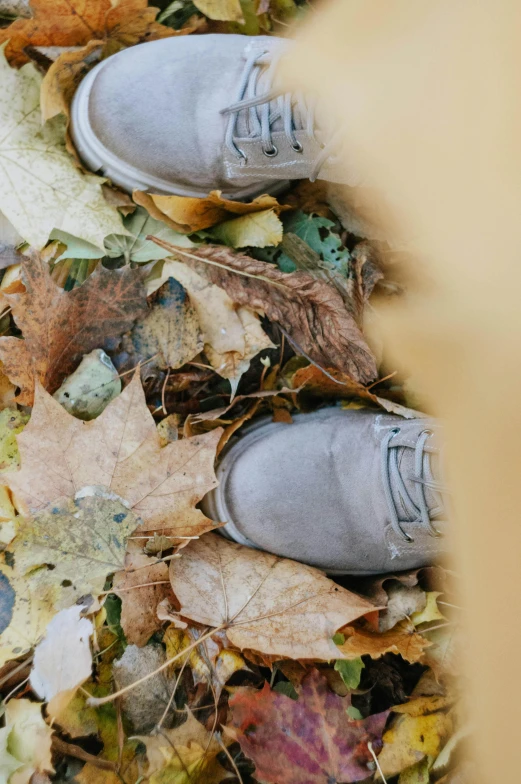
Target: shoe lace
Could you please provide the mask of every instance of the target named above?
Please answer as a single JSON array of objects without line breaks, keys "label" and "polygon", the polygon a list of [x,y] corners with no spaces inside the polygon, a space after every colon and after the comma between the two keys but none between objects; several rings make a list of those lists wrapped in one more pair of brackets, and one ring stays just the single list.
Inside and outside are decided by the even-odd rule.
[{"label": "shoe lace", "polygon": [[[278,64],[286,50],[276,52],[263,51],[253,51],[247,58],[237,92],[237,101],[220,112],[229,116],[225,137],[225,143],[228,150],[246,164],[247,156],[235,142],[239,114],[249,109],[250,138],[260,137],[264,154],[269,157],[274,157],[279,153],[272,137],[274,123],[282,118],[283,129],[287,138],[295,152],[302,153],[304,148],[295,135],[296,126],[295,117],[296,110],[301,118],[305,118],[304,129],[309,138],[316,141],[316,99],[301,93],[281,92],[273,87],[274,79]],[[313,163],[310,180],[315,180],[325,162],[337,152],[340,144],[340,132],[336,132],[326,143],[321,143],[322,148]],[[260,76],[263,71],[262,92],[258,94]]]},{"label": "shoe lace", "polygon": [[[403,529],[403,525],[409,523],[420,523],[431,536],[438,537],[443,535],[433,524],[432,520],[445,511],[442,494],[448,491],[445,486],[434,479],[432,470],[430,453],[424,449],[428,440],[433,434],[428,428],[419,434],[415,447],[414,462],[414,475],[405,477],[417,486],[417,498],[413,500],[402,475],[399,464],[398,456],[401,445],[393,446],[392,442],[396,435],[400,432],[400,428],[391,428],[382,441],[381,450],[382,471],[384,483],[384,489],[390,515],[391,525],[397,534],[409,542],[414,542],[413,538]],[[409,520],[400,520],[395,497],[392,491],[393,485],[401,500]],[[430,489],[437,504],[433,507],[429,508],[426,497],[426,488]]]}]

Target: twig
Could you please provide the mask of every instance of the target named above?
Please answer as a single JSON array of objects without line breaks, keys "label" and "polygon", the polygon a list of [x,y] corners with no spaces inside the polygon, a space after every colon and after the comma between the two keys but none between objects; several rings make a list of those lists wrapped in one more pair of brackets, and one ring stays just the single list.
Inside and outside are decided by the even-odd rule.
[{"label": "twig", "polygon": [[169,584],[171,582],[168,580],[162,580],[164,581],[159,581],[140,584],[123,588],[113,588],[109,590],[103,592],[98,595],[104,595],[115,594],[117,595],[121,592],[132,590],[138,588],[147,587],[151,587],[157,585],[165,584]]},{"label": "twig", "polygon": [[33,657],[31,654],[27,659],[22,662],[16,667],[11,670],[4,676],[0,680],[0,688],[13,677],[21,671],[27,666],[28,666],[32,663]]},{"label": "twig", "polygon": [[101,769],[108,770],[116,772],[116,765],[114,762],[102,759],[87,752],[79,746],[74,744],[70,744],[53,735],[52,740],[52,748],[59,753],[81,760],[81,761],[88,762]]},{"label": "twig", "polygon": [[219,734],[215,736],[217,740],[231,764],[240,783],[240,784],[244,784],[242,777],[235,762]]},{"label": "twig", "polygon": [[164,381],[164,382],[162,386],[161,397],[161,401],[163,413],[164,413],[166,417],[168,414],[165,403],[166,388],[170,375],[170,369],[169,367]]},{"label": "twig", "polygon": [[387,784],[387,782],[380,765],[377,757],[373,749],[372,742],[368,741],[367,746],[374,760],[379,774],[380,774],[383,784]]}]

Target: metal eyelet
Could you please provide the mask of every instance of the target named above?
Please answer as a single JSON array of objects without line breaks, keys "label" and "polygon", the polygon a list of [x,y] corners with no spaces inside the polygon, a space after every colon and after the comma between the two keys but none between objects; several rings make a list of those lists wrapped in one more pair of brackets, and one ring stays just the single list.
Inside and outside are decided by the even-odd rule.
[{"label": "metal eyelet", "polygon": [[297,140],[295,139],[296,140],[292,143],[292,147],[294,151],[298,153],[302,153],[303,151],[303,147],[301,143]]},{"label": "metal eyelet", "polygon": [[270,157],[275,157],[278,153],[278,148],[274,145],[273,144],[271,148],[263,148],[263,152],[265,156]]},{"label": "metal eyelet", "polygon": [[400,433],[401,432],[401,428],[399,427],[393,427],[390,432],[394,435],[396,435]]},{"label": "metal eyelet", "polygon": [[434,432],[430,429],[425,429],[421,431],[421,434],[427,434],[430,436],[434,435]]},{"label": "metal eyelet", "polygon": [[243,165],[247,163],[247,157],[243,150],[240,148],[236,147],[237,153],[238,153],[238,157],[241,163],[241,165]]}]

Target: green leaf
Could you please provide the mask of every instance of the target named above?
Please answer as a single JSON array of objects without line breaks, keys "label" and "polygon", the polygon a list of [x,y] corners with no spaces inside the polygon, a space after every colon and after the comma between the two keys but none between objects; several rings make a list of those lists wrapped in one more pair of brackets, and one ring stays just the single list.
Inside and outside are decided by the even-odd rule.
[{"label": "green leaf", "polygon": [[294,700],[298,700],[298,695],[293,685],[290,681],[279,681],[273,688],[273,690],[279,693],[289,697]]},{"label": "green leaf", "polygon": [[361,676],[361,672],[365,665],[360,657],[352,660],[337,660],[335,664],[334,668],[340,675],[346,687],[351,690],[356,689],[359,685]]},{"label": "green leaf", "polygon": [[49,238],[58,240],[68,246],[57,261],[68,259],[99,259],[106,255],[111,258],[118,258],[123,256],[127,262],[144,263],[165,258],[171,254],[153,242],[146,239],[147,235],[152,234],[166,241],[184,248],[194,247],[194,243],[185,235],[177,232],[167,226],[161,221],[152,218],[144,208],[139,207],[131,214],[124,218],[123,224],[129,235],[115,234],[109,234],[104,241],[105,249],[103,250],[88,242],[65,232],[54,229]]},{"label": "green leaf", "polygon": [[355,707],[351,705],[346,710],[347,713],[350,718],[354,720],[363,720],[363,717],[359,710]]},{"label": "green leaf", "polygon": [[[310,215],[298,210],[283,215],[282,219],[285,232],[291,232],[307,243],[321,258],[325,262],[329,263],[338,271],[347,274],[350,256],[349,251],[344,247],[338,234],[335,230],[334,222],[326,218],[315,215]],[[284,265],[289,265],[287,271],[294,271],[295,267],[293,263],[285,253],[277,260],[282,270]]]},{"label": "green leaf", "polygon": [[345,636],[341,633],[337,633],[333,636],[332,641],[333,641],[335,645],[343,645],[345,642]]}]

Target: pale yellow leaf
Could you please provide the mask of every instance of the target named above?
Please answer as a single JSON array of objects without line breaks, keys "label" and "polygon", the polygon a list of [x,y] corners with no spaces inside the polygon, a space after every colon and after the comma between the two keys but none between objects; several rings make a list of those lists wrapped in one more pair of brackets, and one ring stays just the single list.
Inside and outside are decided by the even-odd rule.
[{"label": "pale yellow leaf", "polygon": [[10,779],[10,784],[27,784],[34,772],[54,772],[51,757],[51,739],[53,732],[51,728],[47,726],[42,716],[42,703],[31,702],[27,699],[13,699],[7,702],[5,709],[5,717],[8,733],[7,750],[16,759],[23,763],[23,767],[15,772]]},{"label": "pale yellow leaf", "polygon": [[194,4],[200,11],[211,19],[221,21],[244,22],[243,14],[239,0],[194,0]]},{"label": "pale yellow leaf", "polygon": [[104,236],[113,233],[126,234],[119,213],[105,201],[101,188],[103,180],[94,175],[81,173],[65,149],[65,120],[59,116],[42,126],[40,107],[40,89],[42,78],[33,65],[28,63],[19,70],[9,68],[2,49],[0,56],[0,174],[2,182],[0,193],[0,209],[27,242],[38,249],[46,244],[52,229],[60,229],[102,248]]},{"label": "pale yellow leaf", "polygon": [[236,248],[241,248],[250,246],[262,248],[277,245],[282,241],[283,225],[273,209],[263,211],[240,216],[219,224],[210,231],[211,236],[229,246]]}]

